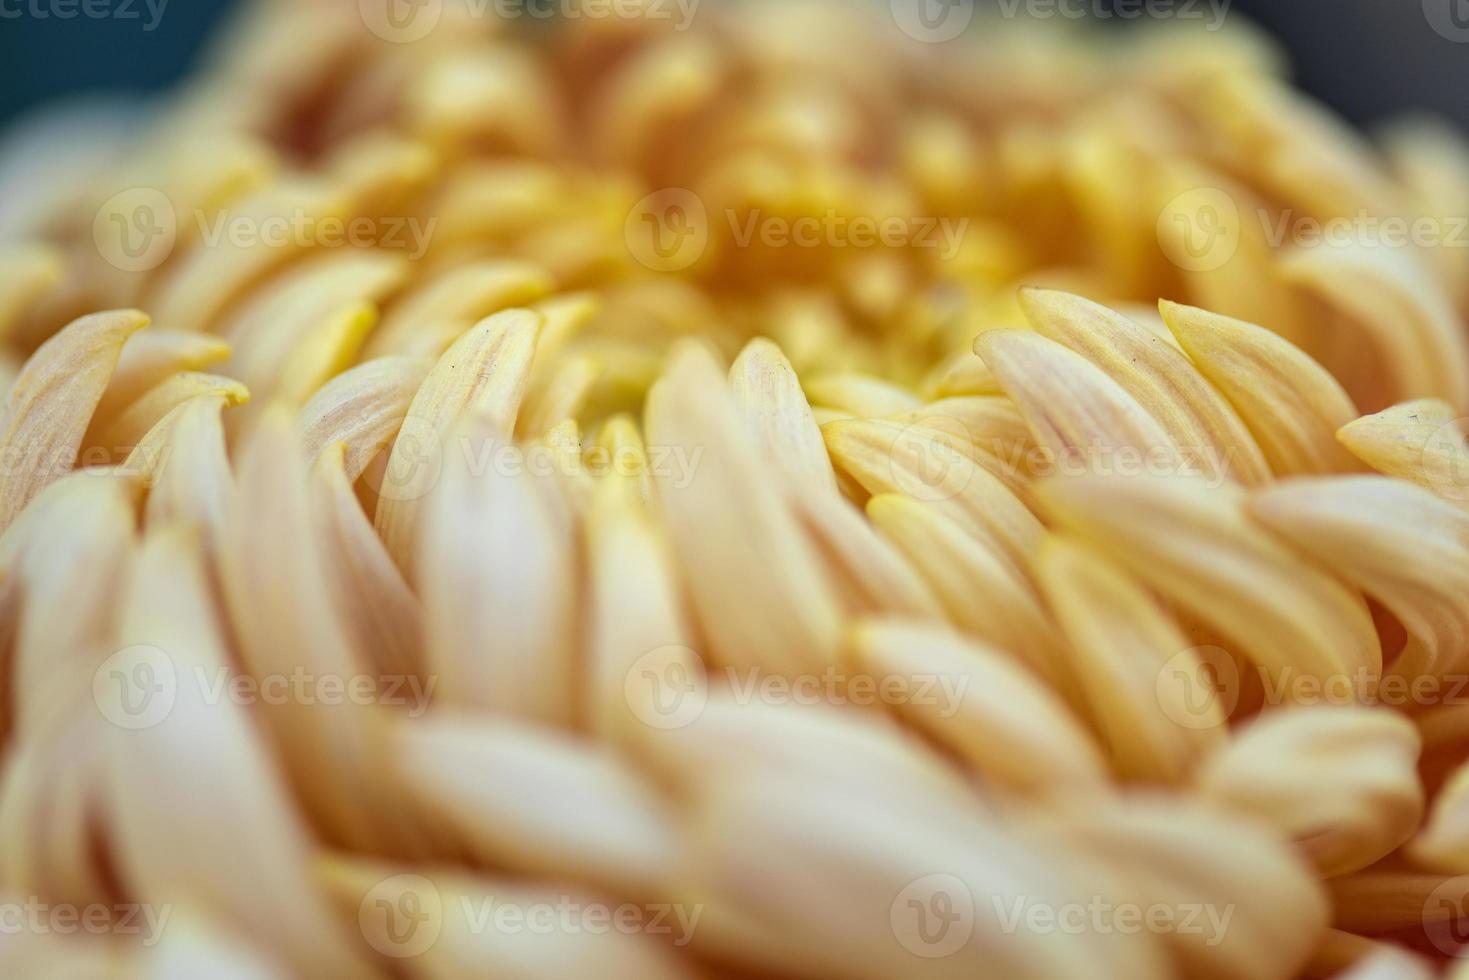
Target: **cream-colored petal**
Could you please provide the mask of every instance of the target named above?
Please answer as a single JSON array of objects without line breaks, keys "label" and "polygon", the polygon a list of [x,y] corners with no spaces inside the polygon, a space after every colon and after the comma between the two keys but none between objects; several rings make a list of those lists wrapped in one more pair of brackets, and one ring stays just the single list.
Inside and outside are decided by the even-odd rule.
[{"label": "cream-colored petal", "polygon": [[1037,443],[1046,452],[1046,469],[1069,474],[1075,472],[1136,472],[1142,470],[1201,471],[1203,451],[1177,445],[1164,427],[1120,384],[1084,357],[1057,342],[1027,331],[997,330],[980,335],[975,346],[1028,423]]},{"label": "cream-colored petal", "polygon": [[1089,300],[1060,291],[1029,288],[1020,291],[1020,304],[1035,331],[1086,357],[1129,393],[1165,430],[1176,445],[1210,477],[1228,476],[1251,486],[1267,481],[1271,474],[1259,446],[1232,407],[1181,352],[1125,316]]},{"label": "cream-colored petal", "polygon": [[[118,639],[117,673],[124,688],[106,697],[104,712],[117,712],[107,735],[109,832],[114,840],[119,870],[132,896],[154,907],[206,908],[289,964],[297,973],[378,975],[333,912],[311,873],[315,842],[248,709],[229,694],[233,671],[194,534],[177,525],[150,533],[124,601]],[[139,677],[156,677],[152,692],[136,687]],[[144,708],[134,716],[123,711],[130,704]]]},{"label": "cream-colored petal", "polygon": [[1128,573],[1094,550],[1066,537],[1052,536],[1043,544],[1037,560],[1038,576],[1045,596],[1069,643],[1060,648],[1069,658],[1066,666],[1089,706],[1092,722],[1107,747],[1117,774],[1123,778],[1171,783],[1181,781],[1202,754],[1227,738],[1226,715],[1219,690],[1196,687],[1205,683],[1204,663],[1179,625]]},{"label": "cream-colored petal", "polygon": [[[1379,371],[1388,384],[1386,404],[1412,399],[1441,398],[1461,411],[1469,407],[1469,339],[1465,338],[1459,317],[1440,283],[1406,250],[1356,243],[1346,246],[1331,245],[1294,251],[1281,262],[1282,273],[1347,319],[1347,323],[1379,357]],[[1383,402],[1359,398],[1357,403],[1368,410],[1381,409]]]},{"label": "cream-colored petal", "polygon": [[177,373],[201,371],[228,358],[231,350],[227,342],[218,337],[200,332],[149,328],[132,335],[124,346],[108,386],[97,406],[87,443],[96,441],[91,436],[98,426],[108,424],[130,405],[154,387]]},{"label": "cream-colored petal", "polygon": [[820,668],[834,661],[839,635],[839,606],[836,594],[772,474],[774,464],[765,461],[729,393],[722,373],[707,351],[690,345],[679,350],[649,395],[646,407],[646,433],[660,510],[666,520],[694,610],[711,644],[710,659],[736,668],[761,667],[779,675]]},{"label": "cream-colored petal", "polygon": [[[1420,681],[1462,669],[1469,660],[1469,514],[1409,483],[1373,476],[1294,481],[1263,492],[1250,502],[1251,513],[1268,528],[1352,585],[1383,603],[1405,626],[1411,642],[1398,661],[1389,666],[1379,696],[1390,704],[1406,708],[1420,691]],[[1434,693],[1443,692],[1443,685],[1434,685]]]},{"label": "cream-colored petal", "polygon": [[1358,871],[1393,851],[1416,831],[1425,803],[1416,768],[1421,742],[1410,721],[1385,708],[1314,707],[1266,714],[1245,728],[1202,766],[1195,779],[1199,793],[1213,804],[1268,824],[1298,845],[1323,876],[1331,877]]},{"label": "cream-colored petal", "polygon": [[972,536],[997,547],[1017,569],[1025,569],[1044,532],[1038,520],[1002,482],[962,453],[952,435],[920,423],[909,426],[881,420],[830,422],[822,431],[835,464],[871,494],[902,494],[933,505]]},{"label": "cream-colored petal", "polygon": [[1107,782],[1106,764],[1096,743],[1065,703],[1007,655],[968,640],[944,626],[891,619],[859,622],[849,640],[855,670],[873,678],[900,716],[969,762],[993,789],[1035,798],[1103,792]]},{"label": "cream-colored petal", "polygon": [[608,748],[519,722],[448,712],[397,727],[390,756],[412,794],[453,830],[476,860],[541,877],[588,881],[637,898],[661,896],[682,854],[680,832],[654,787]]},{"label": "cream-colored petal", "polygon": [[1464,421],[1449,404],[1440,400],[1430,399],[1397,405],[1347,424],[1336,435],[1347,449],[1379,472],[1414,483],[1460,505],[1469,505],[1469,447],[1466,443]]},{"label": "cream-colored petal", "polygon": [[1277,477],[1353,471],[1361,467],[1344,451],[1336,438],[1336,431],[1358,417],[1358,411],[1341,385],[1309,355],[1267,329],[1202,310],[1164,301],[1159,304],[1164,319],[1200,372],[1225,395],[1248,427]]},{"label": "cream-colored petal", "polygon": [[433,364],[425,358],[388,357],[367,362],[340,374],[320,389],[303,408],[298,419],[298,428],[307,458],[313,461],[329,447],[340,442],[345,445],[345,469],[350,483],[354,482],[381,451],[391,445],[408,412],[414,397]]},{"label": "cream-colored petal", "polygon": [[525,389],[541,323],[540,315],[524,310],[510,310],[488,317],[457,341],[440,359],[418,389],[391,449],[374,523],[393,556],[412,583],[419,548],[416,539],[422,498],[431,491],[446,463],[446,441],[456,421],[467,412],[481,414],[507,434],[513,431]]},{"label": "cream-colored petal", "polygon": [[1179,974],[1238,978],[1289,978],[1305,963],[1327,921],[1330,907],[1309,866],[1262,828],[1196,804],[1144,798],[1108,805],[1096,801],[1080,802],[1056,821],[1056,830],[1088,848],[1088,854],[1109,865],[1137,889],[1132,899],[1144,907],[1163,906],[1179,917],[1194,909],[1193,927],[1163,930],[1161,936],[1173,950]]},{"label": "cream-colored petal", "polygon": [[420,601],[410,590],[374,530],[350,484],[345,468],[345,446],[339,442],[322,453],[311,470],[317,528],[323,536],[322,548],[329,574],[332,594],[340,611],[341,618],[354,635],[356,644],[381,677],[424,679],[423,616]]},{"label": "cream-colored petal", "polygon": [[90,420],[128,338],[150,321],[138,311],[112,311],[78,319],[45,343],[28,361],[8,394],[0,429],[0,530],[5,529],[40,490],[72,469]]},{"label": "cream-colored petal", "polygon": [[497,419],[473,416],[454,428],[447,439],[441,478],[426,502],[415,546],[423,604],[427,674],[438,680],[438,701],[530,719],[553,725],[568,723],[573,712],[576,587],[572,541],[553,513],[528,468],[528,456],[505,437]]},{"label": "cream-colored petal", "polygon": [[377,358],[402,353],[419,330],[431,324],[449,321],[474,323],[502,310],[526,305],[543,298],[555,285],[546,270],[528,263],[507,260],[478,262],[460,266],[419,287],[388,309],[369,342],[366,357]]},{"label": "cream-colored petal", "polygon": [[796,482],[826,489],[835,489],[835,477],[822,437],[793,367],[777,345],[765,339],[755,339],[745,347],[729,370],[730,388],[750,430],[769,458]]},{"label": "cream-colored petal", "polygon": [[1044,481],[1037,491],[1050,518],[1103,551],[1156,591],[1194,613],[1232,642],[1260,669],[1272,699],[1286,701],[1319,698],[1324,685],[1344,689],[1348,698],[1371,692],[1382,670],[1382,653],[1373,622],[1362,596],[1340,584],[1328,573],[1300,559],[1247,517],[1245,495],[1231,486],[1210,487],[1194,478],[1085,476]]},{"label": "cream-colored petal", "polygon": [[869,500],[868,513],[876,528],[901,551],[940,601],[949,619],[964,631],[1013,655],[1047,684],[1072,699],[1079,694],[1075,679],[1065,669],[1065,642],[1029,584],[991,545],[964,534],[962,528],[932,505],[896,494],[883,494]]},{"label": "cream-colored petal", "polygon": [[99,465],[125,459],[153,428],[175,409],[186,402],[198,398],[220,399],[227,406],[243,405],[250,400],[251,393],[243,384],[228,377],[206,373],[182,372],[164,380],[137,399],[109,423],[98,428],[92,441],[82,449],[82,462]]}]

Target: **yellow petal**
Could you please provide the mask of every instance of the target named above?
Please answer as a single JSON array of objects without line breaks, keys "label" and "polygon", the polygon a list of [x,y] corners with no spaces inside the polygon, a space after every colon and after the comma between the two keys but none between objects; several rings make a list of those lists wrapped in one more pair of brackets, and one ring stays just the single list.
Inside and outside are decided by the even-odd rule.
[{"label": "yellow petal", "polygon": [[93,412],[129,337],[148,323],[148,317],[133,310],[95,314],[76,321],[49,340],[30,358],[9,393],[0,427],[0,455],[6,463],[0,470],[0,531],[46,486],[72,469]]},{"label": "yellow petal", "polygon": [[1266,714],[1243,729],[1229,745],[1210,758],[1196,776],[1199,793],[1215,805],[1266,823],[1297,844],[1323,876],[1332,877],[1360,870],[1398,848],[1417,828],[1425,803],[1416,768],[1421,743],[1412,723],[1394,712],[1379,708],[1316,707]]},{"label": "yellow petal", "polygon": [[755,339],[746,346],[730,369],[730,387],[749,428],[769,458],[798,483],[835,490],[835,477],[821,434],[792,366],[778,346],[769,340]]},{"label": "yellow petal", "polygon": [[[1390,665],[1379,696],[1387,703],[1404,708],[1413,700],[1422,703],[1421,681],[1462,669],[1469,657],[1469,514],[1408,483],[1372,476],[1292,481],[1258,495],[1250,504],[1251,513],[1266,526],[1343,579],[1383,603],[1400,620],[1410,635],[1410,644],[1397,662]],[[1433,693],[1442,693],[1442,685],[1434,685]]]},{"label": "yellow petal", "polygon": [[1466,444],[1462,418],[1458,418],[1454,409],[1443,401],[1430,399],[1397,405],[1348,424],[1339,431],[1337,437],[1348,450],[1380,472],[1412,482],[1460,505],[1469,504],[1469,448]]},{"label": "yellow petal", "polygon": [[488,317],[456,342],[440,359],[418,389],[391,450],[374,523],[393,556],[412,582],[417,554],[416,536],[421,498],[430,491],[445,463],[446,440],[456,421],[467,412],[482,414],[508,434],[513,431],[525,389],[541,323],[540,315],[524,310],[510,310]]},{"label": "yellow petal", "polygon": [[1015,568],[1025,570],[1043,532],[1040,522],[1002,482],[962,453],[949,433],[921,424],[908,425],[880,420],[830,422],[822,431],[834,462],[871,494],[902,494],[933,505],[971,535],[997,548]]},{"label": "yellow petal", "polygon": [[1107,781],[1106,765],[1095,742],[1062,700],[1006,655],[967,640],[943,626],[917,624],[900,620],[869,620],[856,625],[850,642],[856,670],[871,675],[881,690],[891,690],[897,714],[966,760],[995,789],[1038,798],[1105,791]]},{"label": "yellow petal", "polygon": [[297,424],[307,459],[314,460],[331,445],[339,443],[345,445],[344,464],[349,482],[354,482],[381,451],[391,445],[407,414],[414,398],[433,364],[424,358],[388,357],[367,362],[342,373],[322,387],[302,409]]},{"label": "yellow petal", "polygon": [[400,726],[395,735],[392,756],[410,789],[440,819],[445,821],[479,862],[512,867],[535,876],[590,881],[636,897],[660,895],[680,855],[679,833],[653,786],[609,749],[521,723],[449,714]]},{"label": "yellow petal", "polygon": [[200,371],[226,359],[231,349],[228,343],[215,336],[197,332],[160,329],[149,329],[134,334],[125,344],[109,384],[97,406],[87,444],[95,443],[92,433],[100,426],[108,423],[149,390],[179,372]]},{"label": "yellow petal", "polygon": [[1164,428],[1173,442],[1210,477],[1228,475],[1250,486],[1263,482],[1271,477],[1264,456],[1234,409],[1182,353],[1124,315],[1078,296],[1057,291],[1031,288],[1020,291],[1020,304],[1035,331],[1086,357],[1128,392]]},{"label": "yellow petal", "polygon": [[1204,663],[1180,627],[1152,596],[1103,555],[1068,538],[1053,536],[1044,542],[1037,560],[1038,575],[1046,597],[1070,644],[1060,647],[1069,657],[1067,667],[1086,700],[1092,721],[1108,748],[1119,777],[1173,783],[1183,778],[1201,754],[1224,740],[1226,717],[1217,691],[1194,689],[1204,676]]},{"label": "yellow petal", "polygon": [[1348,394],[1328,372],[1305,353],[1269,330],[1206,311],[1163,301],[1159,304],[1163,317],[1201,373],[1221,391],[1239,413],[1278,477],[1350,471],[1361,468],[1336,441],[1336,431],[1359,416]]},{"label": "yellow petal", "polygon": [[1070,698],[1077,694],[1075,679],[1063,670],[1065,643],[1028,583],[991,545],[964,534],[961,528],[932,505],[899,495],[883,494],[869,500],[868,513],[875,526],[907,557],[943,606],[950,620],[968,633],[1015,656],[1045,682]]},{"label": "yellow petal", "polygon": [[1244,494],[1228,485],[1212,488],[1188,477],[1118,477],[1084,476],[1045,481],[1037,491],[1047,512],[1056,522],[1109,555],[1156,591],[1195,614],[1234,643],[1259,668],[1275,697],[1284,701],[1321,696],[1322,688],[1344,689],[1346,698],[1372,690],[1383,666],[1379,639],[1364,600],[1323,571],[1301,560],[1246,516]]},{"label": "yellow petal", "polygon": [[975,346],[1025,418],[1050,467],[1067,472],[1094,469],[1117,472],[1129,467],[1163,468],[1173,472],[1201,464],[1203,453],[1192,454],[1196,447],[1179,447],[1159,422],[1137,400],[1096,365],[1062,345],[1037,334],[1022,331],[996,330],[980,335]]},{"label": "yellow petal", "polygon": [[96,431],[95,440],[83,449],[83,460],[94,465],[126,458],[151,429],[176,408],[190,400],[198,398],[218,398],[228,406],[242,405],[249,401],[251,392],[242,384],[225,376],[183,371],[164,380],[137,399],[113,420]]},{"label": "yellow petal", "polygon": [[568,722],[573,708],[573,628],[577,603],[571,541],[552,513],[528,468],[526,455],[505,437],[497,420],[477,416],[454,428],[446,441],[442,477],[426,502],[415,547],[423,600],[427,675],[438,679],[440,701],[556,724]]},{"label": "yellow petal", "polygon": [[431,324],[446,322],[476,322],[502,310],[526,305],[544,297],[554,286],[549,274],[533,264],[514,261],[485,261],[460,266],[427,283],[400,300],[387,311],[369,343],[366,357],[373,358],[404,353],[418,331]]},{"label": "yellow petal", "polygon": [[[649,395],[646,410],[646,438],[666,459],[652,466],[659,499],[691,599],[715,661],[740,668],[760,666],[780,675],[832,663],[838,642],[839,610],[836,594],[771,474],[773,464],[764,462],[727,389],[723,375],[707,351],[692,346],[681,348]],[[729,603],[730,595],[742,596],[740,604]]]},{"label": "yellow petal", "polygon": [[[196,540],[187,530],[174,526],[149,535],[125,601],[119,631],[116,677],[123,688],[102,702],[117,718],[108,735],[110,830],[120,871],[136,899],[152,906],[205,906],[297,970],[308,973],[372,970],[334,914],[310,873],[315,841],[248,710],[215,685],[228,685],[233,673]],[[134,685],[144,664],[155,672],[157,688],[151,693]],[[142,713],[129,716],[124,707],[141,705]],[[277,914],[280,908],[291,908],[288,920]]]}]

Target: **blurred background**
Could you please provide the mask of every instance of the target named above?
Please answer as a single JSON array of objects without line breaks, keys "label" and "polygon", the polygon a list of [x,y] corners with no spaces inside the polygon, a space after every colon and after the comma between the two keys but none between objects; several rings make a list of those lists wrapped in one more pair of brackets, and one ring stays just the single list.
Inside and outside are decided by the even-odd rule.
[{"label": "blurred background", "polygon": [[[1357,122],[1366,124],[1406,110],[1427,109],[1455,120],[1469,130],[1469,125],[1469,16],[1468,0],[1231,0],[1227,13],[1245,16],[1268,28],[1290,50],[1299,84]],[[57,97],[96,91],[147,91],[167,86],[187,71],[210,32],[239,0],[0,0],[0,127],[35,106]],[[90,19],[78,12],[90,2],[134,16]],[[1135,9],[1138,0],[1086,0],[1114,10],[1117,2]],[[1431,19],[1436,18],[1458,25],[1457,31],[1436,32]],[[1175,5],[1195,3],[1202,9],[1209,0],[1157,0]],[[1126,22],[1114,17],[1109,23],[1126,30]]]}]

